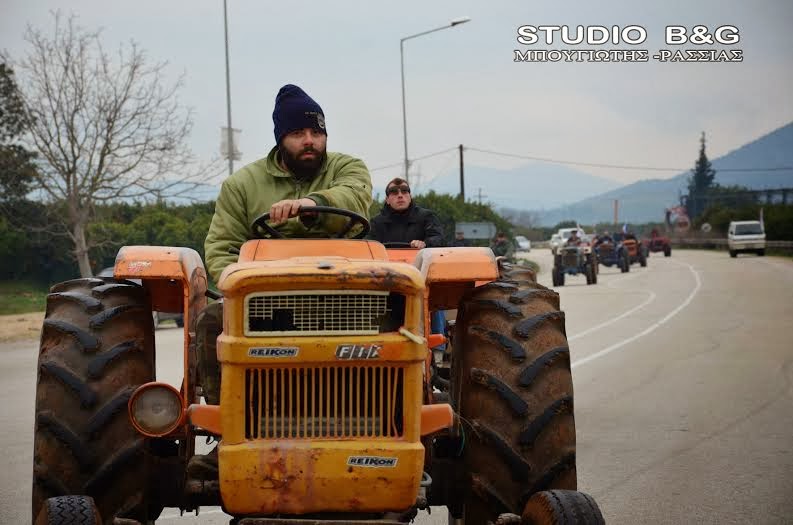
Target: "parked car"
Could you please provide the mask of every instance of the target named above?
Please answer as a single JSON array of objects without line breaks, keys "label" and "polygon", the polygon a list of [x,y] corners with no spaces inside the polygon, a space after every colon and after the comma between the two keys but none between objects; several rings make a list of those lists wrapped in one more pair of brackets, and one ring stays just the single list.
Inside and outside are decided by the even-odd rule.
[{"label": "parked car", "polygon": [[765,255],[766,239],[763,223],[759,221],[733,221],[729,223],[728,234],[728,244],[729,252],[731,257],[736,257],[738,253],[745,252],[754,252],[761,256]]},{"label": "parked car", "polygon": [[[174,313],[170,312],[152,311],[153,324],[156,329],[161,322],[169,320],[174,320],[177,327],[184,327],[184,318],[183,313]],[[113,267],[108,267],[99,272],[98,277],[113,277]],[[140,279],[128,279],[137,284],[141,284]]]},{"label": "parked car", "polygon": [[557,233],[553,233],[550,240],[549,245],[551,252],[555,254],[557,249],[562,243],[560,235]]},{"label": "parked car", "polygon": [[524,236],[519,235],[515,237],[515,242],[519,251],[531,251],[531,242]]}]

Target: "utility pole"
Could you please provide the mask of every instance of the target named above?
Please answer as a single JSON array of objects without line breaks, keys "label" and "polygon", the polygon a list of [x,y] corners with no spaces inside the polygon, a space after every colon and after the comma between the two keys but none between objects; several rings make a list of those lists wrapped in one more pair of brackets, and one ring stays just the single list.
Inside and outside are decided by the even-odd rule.
[{"label": "utility pole", "polygon": [[614,225],[618,225],[618,215],[619,203],[618,199],[614,199]]},{"label": "utility pole", "polygon": [[464,174],[464,149],[462,143],[459,146],[459,168],[460,188],[460,192],[459,197],[462,202],[465,202],[465,197]]},{"label": "utility pole", "polygon": [[227,131],[228,151],[229,175],[232,175],[234,170],[233,165],[234,155],[233,132],[232,128],[231,111],[230,80],[229,52],[228,37],[227,10],[227,0],[224,0],[224,24],[225,46],[226,70],[227,109]]},{"label": "utility pole", "polygon": [[487,197],[487,195],[483,195],[482,193],[482,189],[480,186],[478,189],[478,201],[481,206],[482,202],[482,199]]}]

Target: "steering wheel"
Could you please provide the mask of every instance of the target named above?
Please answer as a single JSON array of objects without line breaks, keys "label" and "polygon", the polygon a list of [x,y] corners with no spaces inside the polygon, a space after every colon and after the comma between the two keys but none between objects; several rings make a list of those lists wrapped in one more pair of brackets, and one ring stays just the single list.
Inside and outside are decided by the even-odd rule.
[{"label": "steering wheel", "polygon": [[385,248],[412,248],[411,244],[407,242],[384,242],[382,243]]},{"label": "steering wheel", "polygon": [[[352,238],[357,239],[362,239],[369,233],[370,229],[369,221],[364,217],[352,211],[339,208],[324,206],[301,206],[298,212],[298,216],[311,213],[327,213],[347,217],[349,220],[343,229],[331,238],[345,238],[345,235],[357,224],[362,224],[362,230]],[[269,211],[256,218],[252,223],[251,228],[254,238],[263,239],[273,238],[278,239],[282,239],[286,238],[283,234],[265,222],[270,218]]]}]

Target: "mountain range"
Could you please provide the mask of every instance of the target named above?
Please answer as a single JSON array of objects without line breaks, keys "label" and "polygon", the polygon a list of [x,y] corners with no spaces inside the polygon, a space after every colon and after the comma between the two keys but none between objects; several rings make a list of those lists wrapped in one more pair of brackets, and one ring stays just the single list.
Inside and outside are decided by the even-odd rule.
[{"label": "mountain range", "polygon": [[[497,208],[508,208],[520,210],[549,210],[584,199],[593,195],[618,188],[621,184],[616,181],[591,175],[562,165],[539,162],[534,162],[514,169],[504,170],[474,165],[466,165],[464,175],[465,180],[466,200],[479,200],[481,191],[481,201],[495,204]],[[426,184],[420,184],[418,191],[422,193],[432,190],[438,193],[458,194],[460,190],[459,173],[455,172],[436,177]]]},{"label": "mountain range", "polygon": [[[686,193],[690,170],[666,179],[647,179],[626,185],[561,165],[537,162],[508,170],[502,170],[478,166],[465,166],[466,200],[477,200],[481,188],[483,201],[491,202],[498,208],[533,212],[542,225],[550,226],[565,220],[575,220],[585,224],[612,221],[614,216],[614,200],[619,200],[619,220],[638,223],[663,220],[665,209],[678,204],[680,195]],[[793,169],[759,171],[759,168],[793,168],[793,122],[711,161],[716,174],[715,182],[725,186],[738,185],[757,190],[793,187]],[[420,187],[421,192],[432,190],[442,193],[459,194],[459,174],[451,173],[436,178]]]},{"label": "mountain range", "polygon": [[[679,204],[679,196],[686,193],[690,170],[668,179],[647,179],[614,189],[553,210],[539,213],[542,225],[552,225],[564,220],[577,220],[582,223],[612,222],[614,213],[613,208],[615,199],[619,201],[619,221],[636,222],[663,221],[665,208]],[[756,190],[793,187],[793,122],[722,156],[711,160],[712,168],[716,171],[715,182],[723,186],[737,185]],[[759,171],[758,168],[789,168],[770,171]]]}]

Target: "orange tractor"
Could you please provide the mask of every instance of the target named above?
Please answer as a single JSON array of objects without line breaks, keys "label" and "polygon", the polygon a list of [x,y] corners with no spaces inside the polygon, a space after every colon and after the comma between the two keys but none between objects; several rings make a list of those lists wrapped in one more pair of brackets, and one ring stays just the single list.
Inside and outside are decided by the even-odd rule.
[{"label": "orange tractor", "polygon": [[[33,522],[44,524],[151,524],[166,506],[196,512],[201,505],[220,505],[237,525],[340,524],[397,524],[410,522],[420,510],[436,504],[448,506],[451,523],[603,523],[593,498],[576,490],[575,433],[570,359],[558,294],[536,283],[533,272],[498,262],[487,248],[387,249],[378,242],[360,240],[369,228],[365,218],[352,214],[350,222],[362,223],[356,239],[281,240],[262,215],[255,223],[271,233],[242,245],[238,262],[226,268],[217,285],[223,296],[223,323],[216,350],[221,371],[219,404],[201,403],[203,379],[197,364],[196,317],[207,304],[207,276],[199,254],[188,248],[124,246],[117,256],[113,278],[78,279],[53,286],[48,298],[38,365],[33,480]],[[183,379],[176,387],[156,380],[152,311],[184,313]],[[217,440],[218,479],[195,479],[188,473],[197,438]],[[430,334],[430,311],[457,309],[457,320],[449,334]],[[351,212],[317,207],[303,211],[345,214]],[[446,350],[434,359],[429,349],[447,342]],[[158,347],[160,353],[180,350]]]}]

